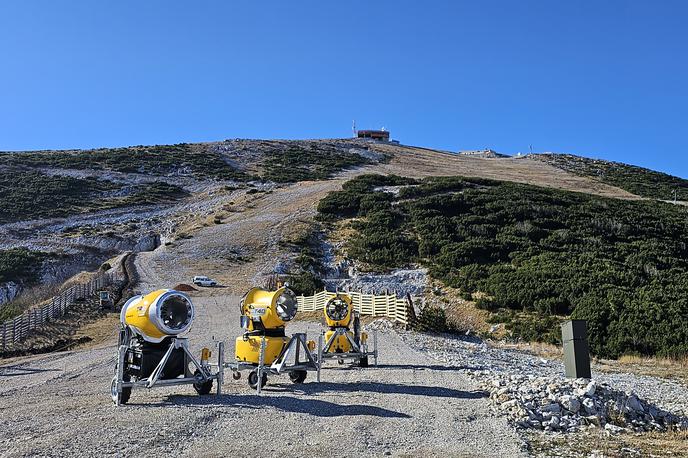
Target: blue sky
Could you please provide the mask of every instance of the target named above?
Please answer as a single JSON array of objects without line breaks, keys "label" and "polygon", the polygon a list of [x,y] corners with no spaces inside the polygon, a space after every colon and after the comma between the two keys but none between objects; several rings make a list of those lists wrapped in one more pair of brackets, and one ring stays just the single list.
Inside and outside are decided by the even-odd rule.
[{"label": "blue sky", "polygon": [[114,2],[6,0],[0,6],[0,150],[79,148],[246,138],[314,138],[350,136],[353,118],[360,129],[386,127],[403,143],[453,150],[490,148],[511,154],[528,150],[565,152],[628,162],[688,177],[686,122],[688,118],[688,2],[680,1],[399,1],[202,1],[118,1]]}]

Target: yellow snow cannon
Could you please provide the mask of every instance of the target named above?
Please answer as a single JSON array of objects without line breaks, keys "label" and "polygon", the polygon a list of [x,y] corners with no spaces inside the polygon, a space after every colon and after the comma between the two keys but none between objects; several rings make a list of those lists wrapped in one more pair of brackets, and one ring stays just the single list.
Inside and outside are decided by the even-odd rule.
[{"label": "yellow snow cannon", "polygon": [[210,349],[202,348],[200,360],[193,356],[189,350],[188,339],[182,336],[191,328],[194,316],[194,307],[190,298],[182,292],[162,288],[145,295],[138,295],[129,299],[122,308],[120,316],[120,327],[116,372],[112,382],[111,391],[113,402],[119,406],[128,402],[133,388],[151,388],[155,386],[186,384],[192,384],[198,394],[207,394],[212,390],[213,380],[217,380],[217,393],[221,394],[224,360],[224,343],[218,345],[218,373],[212,373],[210,362]]},{"label": "yellow snow cannon", "polygon": [[[249,386],[260,391],[267,382],[268,374],[288,373],[292,382],[301,383],[306,380],[308,370],[320,370],[311,353],[315,348],[315,342],[306,340],[306,334],[297,333],[290,337],[285,335],[285,325],[294,318],[298,309],[296,295],[287,287],[280,288],[275,291],[269,291],[254,286],[240,301],[240,325],[245,332],[235,340],[235,363],[228,363],[226,367],[232,369],[234,379],[240,379],[242,370],[250,370],[248,378]],[[293,353],[295,362],[290,363],[290,357]],[[301,362],[301,352],[307,359]]]},{"label": "yellow snow cannon", "polygon": [[352,297],[347,294],[337,293],[326,302],[323,310],[327,329],[324,333],[324,345],[319,352],[322,359],[336,358],[341,365],[347,359],[352,360],[361,367],[368,367],[369,361],[368,357],[372,355],[377,365],[377,343],[376,334],[374,334],[374,347],[372,352],[368,352],[368,334],[361,331],[360,317],[358,312],[354,309]]}]

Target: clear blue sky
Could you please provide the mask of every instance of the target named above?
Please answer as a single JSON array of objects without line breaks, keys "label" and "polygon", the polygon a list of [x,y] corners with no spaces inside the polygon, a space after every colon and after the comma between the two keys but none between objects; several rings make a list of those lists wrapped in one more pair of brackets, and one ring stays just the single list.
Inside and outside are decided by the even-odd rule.
[{"label": "clear blue sky", "polygon": [[89,147],[186,142],[232,138],[313,138],[350,136],[353,118],[360,128],[387,127],[400,142],[451,150],[489,148],[508,153],[529,150],[566,152],[628,162],[688,177],[688,2],[684,1],[362,1],[54,1],[5,0],[0,6],[0,150]]}]

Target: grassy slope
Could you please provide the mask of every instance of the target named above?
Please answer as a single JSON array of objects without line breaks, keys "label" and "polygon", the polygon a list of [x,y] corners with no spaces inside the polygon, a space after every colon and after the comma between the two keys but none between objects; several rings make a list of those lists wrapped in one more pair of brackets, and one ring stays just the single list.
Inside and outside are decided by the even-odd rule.
[{"label": "grassy slope", "polygon": [[621,163],[587,158],[564,154],[540,154],[533,157],[573,174],[593,178],[607,184],[615,186],[642,197],[664,200],[673,200],[675,191],[677,200],[688,201],[688,180],[678,177],[644,168]]},{"label": "grassy slope", "polygon": [[43,218],[68,216],[90,211],[129,206],[173,201],[188,194],[182,188],[162,182],[157,182],[135,188],[133,192],[125,197],[108,197],[108,192],[120,190],[123,186],[107,180],[85,179],[61,176],[50,176],[40,172],[31,170],[15,170],[10,173],[0,173],[0,223],[4,223]]},{"label": "grassy slope", "polygon": [[250,177],[227,164],[218,154],[194,152],[188,143],[187,144],[164,145],[88,150],[66,151],[30,152],[10,154],[0,154],[0,165],[36,167],[52,167],[66,169],[91,170],[107,170],[128,173],[141,173],[162,176],[181,173],[199,178],[234,179],[242,180]]}]

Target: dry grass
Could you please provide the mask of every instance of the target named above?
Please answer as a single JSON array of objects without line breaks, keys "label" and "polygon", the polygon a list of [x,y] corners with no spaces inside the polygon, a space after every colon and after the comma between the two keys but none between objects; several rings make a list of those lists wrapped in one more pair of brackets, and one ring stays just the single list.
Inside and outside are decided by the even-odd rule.
[{"label": "dry grass", "polygon": [[657,377],[675,381],[688,386],[688,355],[681,358],[646,357],[631,355],[627,355],[615,360],[593,359],[594,367],[599,370],[613,373],[626,372]]},{"label": "dry grass", "polygon": [[593,456],[614,458],[634,456],[651,457],[681,457],[688,456],[688,431],[649,432],[633,434],[625,433],[617,435],[611,435],[603,430],[595,428],[574,433],[562,435],[555,435],[538,432],[531,432],[526,434],[532,452],[534,456],[586,457]]},{"label": "dry grass", "polygon": [[[462,298],[458,289],[449,287],[436,280],[432,280],[424,297],[426,306],[431,306],[439,307],[445,310],[447,321],[451,328],[461,331],[469,331],[474,334],[487,335],[491,326],[487,321],[489,317],[489,312],[477,308],[474,301],[469,301]],[[500,330],[488,336],[492,338],[503,338],[503,327]]]},{"label": "dry grass", "polygon": [[89,340],[85,343],[74,348],[90,348],[115,342],[117,338],[120,325],[120,316],[118,312],[109,313],[93,322],[84,325],[75,331],[74,337],[77,341],[84,337]]},{"label": "dry grass", "polygon": [[392,155],[390,163],[369,166],[370,172],[385,173],[393,173],[405,176],[421,177],[430,176],[468,176],[516,182],[616,198],[636,200],[641,198],[617,187],[605,184],[591,178],[577,176],[532,158],[485,158],[461,156],[454,154],[426,149],[388,144],[373,144],[370,149]]},{"label": "dry grass", "polygon": [[59,293],[61,288],[60,285],[53,284],[51,285],[39,285],[30,287],[23,290],[17,298],[6,305],[9,307],[15,307],[21,310],[25,310],[35,306],[43,304]]},{"label": "dry grass", "polygon": [[559,346],[541,342],[512,342],[496,341],[492,344],[500,348],[518,350],[539,357],[552,360],[561,360],[563,357],[563,350],[561,346]]},{"label": "dry grass", "polygon": [[[615,360],[596,358],[591,359],[593,369],[608,373],[631,373],[661,378],[674,381],[688,386],[688,356],[677,359],[658,357],[648,357],[632,355],[627,355]],[[501,341],[493,341],[493,345],[501,348],[519,350],[540,357],[552,360],[561,360],[563,356],[563,350],[561,346],[535,342],[526,342],[508,343]]]}]

